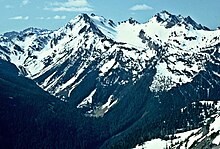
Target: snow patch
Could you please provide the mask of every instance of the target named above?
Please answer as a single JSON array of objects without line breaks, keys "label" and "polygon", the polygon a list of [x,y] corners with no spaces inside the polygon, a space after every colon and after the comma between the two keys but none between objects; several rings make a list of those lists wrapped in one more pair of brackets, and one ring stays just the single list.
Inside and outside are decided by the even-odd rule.
[{"label": "snow patch", "polygon": [[115,62],[116,62],[114,58],[109,61],[106,61],[108,62],[104,64],[100,69],[100,71],[103,72],[99,75],[102,75],[107,72],[114,66]]},{"label": "snow patch", "polygon": [[102,105],[97,107],[93,110],[91,110],[87,112],[89,116],[96,117],[103,117],[105,113],[106,114],[109,110],[110,108],[116,104],[118,100],[113,97],[113,95],[111,95],[108,99],[108,101]]},{"label": "snow patch", "polygon": [[87,106],[91,104],[92,104],[92,100],[95,93],[96,93],[96,89],[92,91],[89,96],[84,99],[80,104],[78,104],[77,108],[82,108]]}]

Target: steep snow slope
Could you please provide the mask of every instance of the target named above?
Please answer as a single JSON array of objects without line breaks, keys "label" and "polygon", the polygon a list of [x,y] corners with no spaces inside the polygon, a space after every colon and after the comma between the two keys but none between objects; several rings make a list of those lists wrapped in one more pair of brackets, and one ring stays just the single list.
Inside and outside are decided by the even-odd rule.
[{"label": "steep snow slope", "polygon": [[[146,23],[142,24],[131,24],[128,20],[117,27],[118,33],[117,40],[122,42],[126,42],[139,48],[152,47],[151,42],[162,47],[163,51],[158,51],[153,47],[154,51],[150,53],[159,53],[160,57],[155,67],[156,67],[157,72],[150,88],[153,91],[157,91],[170,90],[171,88],[181,84],[191,82],[194,77],[201,71],[204,70],[204,65],[210,58],[210,53],[205,53],[205,51],[214,46],[219,44],[219,38],[220,34],[219,30],[210,31],[205,27],[199,25],[189,17],[185,18],[181,16],[176,16],[169,13],[165,11],[161,12],[156,15]],[[168,24],[172,24],[171,26],[167,27]],[[181,61],[180,59],[184,59],[186,61]],[[166,82],[163,84],[160,82]]]}]

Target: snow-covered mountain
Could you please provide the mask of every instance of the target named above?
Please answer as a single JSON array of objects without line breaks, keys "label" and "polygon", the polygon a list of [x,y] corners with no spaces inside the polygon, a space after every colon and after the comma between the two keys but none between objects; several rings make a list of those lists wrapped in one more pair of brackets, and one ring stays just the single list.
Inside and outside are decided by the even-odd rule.
[{"label": "snow-covered mountain", "polygon": [[[120,23],[116,23],[101,16],[81,14],[72,19],[63,27],[54,31],[42,29],[30,28],[20,32],[10,32],[0,35],[0,58],[16,65],[19,70],[19,75],[27,77],[35,81],[37,85],[54,96],[76,108],[88,117],[101,117],[105,118],[109,121],[115,119],[113,126],[120,126],[117,130],[111,129],[116,135],[102,144],[101,148],[105,148],[110,142],[122,138],[127,135],[125,130],[132,130],[137,127],[137,142],[142,142],[150,138],[158,136],[159,133],[145,135],[141,134],[155,125],[160,125],[161,129],[160,134],[166,134],[170,133],[171,129],[178,129],[190,126],[193,128],[198,127],[199,123],[205,119],[201,117],[192,112],[185,115],[188,119],[183,116],[183,120],[177,120],[178,111],[189,104],[203,100],[219,101],[220,93],[220,29],[212,30],[198,23],[188,16],[174,15],[166,11],[162,11],[154,16],[147,23],[140,23],[131,18]],[[172,125],[173,120],[178,122],[178,124]],[[196,116],[191,119],[190,114]],[[140,126],[141,123],[149,127]],[[123,138],[126,140],[129,142],[129,138]],[[132,143],[130,147],[136,145]],[[196,119],[197,115],[200,119]]]},{"label": "snow-covered mountain", "polygon": [[[219,56],[220,30],[215,30],[211,31],[207,28],[197,23],[189,17],[178,16],[170,14],[165,10],[151,18],[148,22],[141,24],[134,20],[130,19],[119,24],[115,24],[112,20],[108,20],[103,17],[93,15],[81,14],[69,22],[63,27],[55,31],[43,30],[32,28],[27,29],[19,33],[15,32],[7,33],[0,37],[1,58],[9,61],[15,64],[21,71],[25,75],[30,78],[35,79],[39,86],[53,95],[59,97],[66,102],[74,90],[86,77],[95,72],[94,77],[96,86],[108,87],[116,84],[123,86],[129,83],[134,83],[144,75],[145,70],[150,68],[155,69],[156,73],[154,74],[152,83],[149,87],[152,92],[168,91],[174,87],[191,82],[200,72],[205,71],[207,63],[211,63],[217,66],[219,65]],[[87,94],[87,95],[77,107],[83,107],[93,103],[93,99],[97,94],[97,87],[93,87]],[[100,104],[102,109],[109,107],[117,102],[117,97],[114,97],[114,91],[106,97],[105,102]],[[219,70],[213,70],[212,73],[219,77]]]}]

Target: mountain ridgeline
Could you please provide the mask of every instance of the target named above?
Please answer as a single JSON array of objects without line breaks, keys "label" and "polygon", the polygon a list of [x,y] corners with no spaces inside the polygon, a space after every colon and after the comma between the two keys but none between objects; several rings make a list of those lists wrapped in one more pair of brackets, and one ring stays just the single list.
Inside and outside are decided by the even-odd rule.
[{"label": "mountain ridgeline", "polygon": [[[0,131],[0,145],[5,148],[85,148],[131,148],[139,144],[154,138],[166,138],[168,135],[201,127],[206,120],[218,112],[218,108],[213,108],[218,103],[220,95],[220,29],[212,30],[198,23],[188,16],[174,15],[166,11],[162,11],[154,16],[147,23],[140,23],[131,18],[117,24],[101,16],[81,14],[68,22],[65,26],[53,31],[44,29],[30,28],[20,32],[10,32],[0,35],[0,100],[1,104]],[[213,106],[198,104],[206,100],[213,101]],[[214,147],[220,144],[210,143]],[[183,108],[190,109],[184,112]],[[195,102],[197,106],[191,106]]]}]

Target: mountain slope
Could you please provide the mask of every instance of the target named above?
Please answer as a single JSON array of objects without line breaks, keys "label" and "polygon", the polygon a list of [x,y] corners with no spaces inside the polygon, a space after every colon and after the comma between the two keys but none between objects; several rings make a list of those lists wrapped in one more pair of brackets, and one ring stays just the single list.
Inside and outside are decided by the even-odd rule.
[{"label": "mountain slope", "polygon": [[[196,101],[211,99],[215,101],[219,100],[220,94],[220,60],[219,56],[220,52],[220,30],[211,30],[195,22],[193,18],[173,15],[166,11],[157,14],[147,22],[142,24],[132,19],[116,24],[112,20],[108,20],[103,17],[93,15],[81,14],[59,29],[54,31],[30,28],[19,33],[15,32],[7,33],[0,37],[0,58],[16,65],[19,70],[19,74],[27,77],[35,81],[37,85],[47,92],[63,101],[72,108],[82,113],[87,117],[102,117],[107,125],[110,121],[113,125],[108,127],[109,134],[99,146],[101,148],[129,148],[134,146],[138,143],[151,139],[151,138],[169,134],[174,130],[188,127],[197,128],[199,124],[204,118],[197,118],[198,112],[182,115],[182,120],[178,119],[180,109]],[[130,138],[126,137],[135,132],[135,136]],[[175,124],[171,123],[174,121],[179,121]],[[189,115],[194,115],[194,119]],[[130,142],[125,144],[120,142]],[[154,129],[156,125],[158,128]]]},{"label": "mountain slope", "polygon": [[[103,87],[112,84],[118,84],[120,86],[129,82],[134,82],[142,76],[145,69],[153,67],[157,70],[149,90],[154,92],[168,90],[175,86],[190,82],[200,72],[204,70],[205,63],[209,62],[213,54],[218,52],[219,37],[220,33],[218,30],[214,31],[202,30],[206,28],[198,24],[189,17],[176,16],[164,11],[156,15],[145,24],[135,23],[131,21],[126,21],[116,26],[113,21],[109,21],[102,17],[99,17],[93,14],[89,16],[85,14],[80,15],[66,24],[65,27],[53,32],[45,30],[42,31],[31,29],[23,31],[20,35],[12,37],[3,36],[1,39],[3,58],[9,60],[18,66],[24,74],[37,81],[40,87],[65,101],[70,97],[72,92],[78,85],[82,81],[90,74],[98,80],[93,86],[99,84]],[[104,101],[108,107],[110,106],[107,101],[112,102],[117,101],[112,99],[109,94]],[[90,86],[88,95],[95,92],[96,87]],[[85,98],[79,106],[86,102],[89,99]],[[118,76],[119,71],[124,74]],[[214,57],[214,61],[219,60]],[[173,24],[168,27],[167,24]]]},{"label": "mountain slope", "polygon": [[[219,103],[214,103],[211,101],[201,101],[198,103],[193,103],[191,104],[195,107],[193,108],[199,108],[195,106],[198,105],[203,105],[208,104],[211,108],[207,110],[207,109],[200,113],[200,116],[208,116],[204,121],[202,126],[199,128],[192,130],[184,132],[174,134],[167,136],[165,137],[167,138],[159,139],[159,138],[148,141],[142,144],[135,147],[136,149],[141,148],[141,149],[146,148],[153,148],[161,149],[168,148],[187,148],[185,149],[192,148],[211,148],[215,149],[219,148],[220,144],[219,133],[220,130],[219,125],[219,107],[220,109]],[[186,110],[188,110],[186,106],[185,108],[181,109],[182,113]]]},{"label": "mountain slope", "polygon": [[[96,148],[104,140],[109,137],[108,128],[109,123],[98,120],[87,118],[77,111],[74,107],[59,100],[50,95],[37,86],[34,81],[28,79],[23,76],[19,75],[19,70],[12,64],[6,61],[0,60],[0,116],[0,148],[8,149],[23,148],[31,148],[35,149],[40,148],[47,148],[51,149],[56,148],[64,149],[83,148]],[[103,126],[98,128],[96,125]],[[104,135],[100,137],[101,134],[105,134]]]}]

